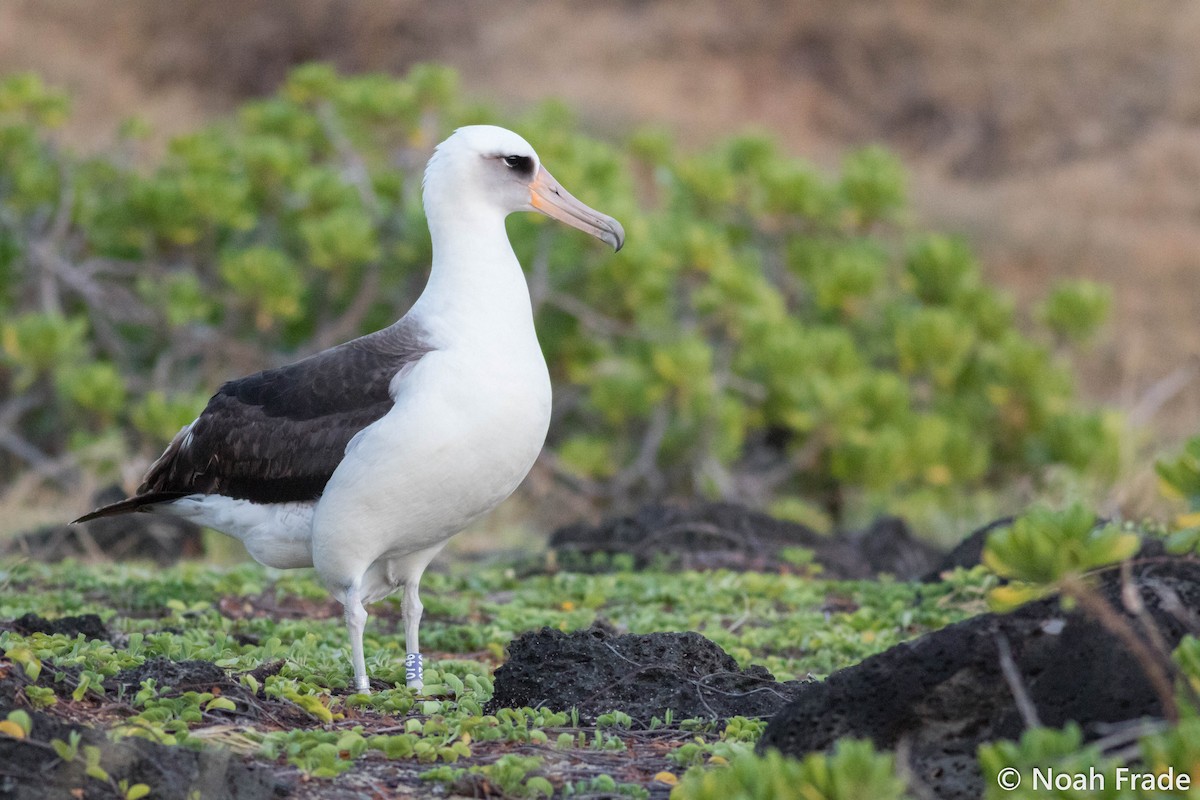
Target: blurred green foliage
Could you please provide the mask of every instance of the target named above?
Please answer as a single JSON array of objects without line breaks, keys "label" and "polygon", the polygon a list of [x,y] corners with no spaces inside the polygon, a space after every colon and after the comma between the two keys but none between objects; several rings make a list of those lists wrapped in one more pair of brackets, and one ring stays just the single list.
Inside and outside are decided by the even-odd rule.
[{"label": "blurred green foliage", "polygon": [[1112,287],[1085,280],[1070,280],[1057,283],[1041,307],[1041,314],[1047,325],[1063,339],[1074,342],[1084,342],[1091,339],[1109,315],[1112,301]]},{"label": "blurred green foliage", "polygon": [[1084,506],[1077,504],[1060,511],[1037,505],[1014,521],[1012,525],[998,528],[988,536],[982,556],[983,563],[998,575],[1010,581],[991,590],[988,597],[998,610],[1008,610],[1049,592],[1060,590],[1073,581],[1078,581],[1089,571],[1127,559],[1136,553],[1142,541],[1139,534],[1116,523],[1102,523]]},{"label": "blurred green foliage", "polygon": [[1188,513],[1200,512],[1200,436],[1195,436],[1187,441],[1180,452],[1172,457],[1158,460],[1155,466],[1163,492],[1186,503]]},{"label": "blurred green foliage", "polygon": [[842,739],[835,746],[832,753],[813,753],[800,760],[784,757],[774,749],[761,756],[749,752],[737,754],[726,768],[706,770],[700,767],[693,767],[670,795],[671,800],[772,800],[776,798],[792,797],[810,800],[898,800],[909,796],[903,779],[897,776],[894,755],[876,751],[870,741]]},{"label": "blurred green foliage", "polygon": [[[385,326],[409,306],[424,283],[430,255],[420,198],[420,174],[433,145],[462,123],[499,122],[524,133],[566,187],[627,225],[628,245],[617,257],[589,238],[529,214],[508,223],[515,250],[529,269],[538,325],[558,396],[546,463],[579,490],[603,500],[626,502],[667,493],[742,496],[836,523],[847,505],[935,504],[1040,475],[1049,467],[1107,477],[1116,471],[1118,420],[1080,407],[1060,343],[1086,339],[1109,309],[1107,289],[1077,282],[1055,290],[1036,319],[1022,319],[1009,296],[985,283],[969,247],[956,238],[914,231],[906,220],[905,173],[893,155],[874,147],[850,155],[834,177],[784,153],[765,135],[740,135],[700,153],[681,153],[661,131],[637,131],[618,145],[585,136],[568,110],[554,103],[507,119],[464,100],[452,71],[420,65],[401,80],[377,75],[342,77],[323,64],[298,68],[274,97],[248,104],[232,119],[172,141],[163,157],[147,166],[136,155],[143,126],[131,122],[116,153],[81,159],[56,146],[52,128],[66,115],[66,98],[26,75],[0,82],[0,307],[3,349],[0,390],[38,398],[18,419],[22,436],[39,452],[56,455],[70,446],[84,463],[98,464],[88,451],[116,427],[147,456],[197,412],[216,383]],[[25,465],[4,455],[7,475]]]},{"label": "blurred green foliage", "polygon": [[[1003,740],[980,746],[978,755],[989,800],[1014,797],[1025,800],[1049,796],[1061,798],[1133,797],[1137,794],[1120,794],[1115,791],[1115,780],[1109,779],[1107,788],[1113,793],[1048,789],[1036,784],[1033,778],[1033,769],[1040,769],[1043,773],[1090,776],[1091,771],[1113,777],[1118,763],[1115,758],[1106,758],[1098,746],[1084,745],[1082,731],[1073,721],[1062,729],[1034,728],[1025,731],[1018,742]],[[1006,771],[1009,777],[1001,783],[1001,773]],[[1017,777],[1011,777],[1015,768]]]},{"label": "blurred green foliage", "polygon": [[1200,436],[1194,436],[1185,442],[1180,452],[1172,456],[1159,459],[1155,465],[1162,493],[1185,509],[1170,521],[1171,532],[1167,540],[1167,547],[1171,552],[1180,553],[1200,551]]}]

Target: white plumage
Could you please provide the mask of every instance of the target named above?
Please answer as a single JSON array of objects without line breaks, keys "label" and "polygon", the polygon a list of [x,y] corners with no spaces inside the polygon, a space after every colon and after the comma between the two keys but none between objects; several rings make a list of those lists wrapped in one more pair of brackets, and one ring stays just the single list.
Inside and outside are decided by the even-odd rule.
[{"label": "white plumage", "polygon": [[550,418],[551,386],[534,327],[528,288],[503,223],[513,211],[536,210],[593,234],[619,249],[625,236],[618,222],[581,204],[553,180],[524,139],[500,127],[474,126],[460,129],[438,147],[424,175],[424,200],[433,246],[433,263],[427,288],[405,317],[388,329],[281,369],[227,383],[195,422],[185,428],[155,465],[135,497],[82,518],[150,509],[186,517],[239,538],[258,561],[279,568],[314,566],[326,587],[344,605],[357,689],[369,689],[361,638],[367,615],[363,606],[401,589],[410,686],[421,687],[419,580],[426,567],[452,536],[506,499],[526,476],[544,443]]}]

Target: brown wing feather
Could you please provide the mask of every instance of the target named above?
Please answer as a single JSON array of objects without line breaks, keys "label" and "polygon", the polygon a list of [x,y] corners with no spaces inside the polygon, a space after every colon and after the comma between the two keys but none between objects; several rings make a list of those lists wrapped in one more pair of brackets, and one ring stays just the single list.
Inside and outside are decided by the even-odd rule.
[{"label": "brown wing feather", "polygon": [[420,328],[406,320],[386,329],[281,368],[268,370],[224,384],[193,424],[180,432],[151,467],[134,497],[97,510],[77,521],[123,513],[192,494],[217,494],[264,503],[316,500],[343,456],[353,435],[383,416],[393,405],[389,386],[395,374],[430,351]]}]

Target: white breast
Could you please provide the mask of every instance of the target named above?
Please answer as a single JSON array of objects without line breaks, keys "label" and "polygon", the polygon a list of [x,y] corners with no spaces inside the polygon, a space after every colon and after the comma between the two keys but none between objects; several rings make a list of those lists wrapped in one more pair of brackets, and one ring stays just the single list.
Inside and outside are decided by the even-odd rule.
[{"label": "white breast", "polygon": [[354,439],[317,506],[313,526],[313,561],[329,586],[351,580],[376,560],[397,559],[442,543],[507,498],[526,476],[544,444],[550,417],[550,382],[541,351],[502,354],[497,347],[445,347],[425,355],[404,379],[392,410]]}]

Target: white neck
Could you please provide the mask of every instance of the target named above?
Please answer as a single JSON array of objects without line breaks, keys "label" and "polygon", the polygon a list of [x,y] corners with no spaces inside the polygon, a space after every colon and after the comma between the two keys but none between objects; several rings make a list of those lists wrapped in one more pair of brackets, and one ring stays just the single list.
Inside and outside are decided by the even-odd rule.
[{"label": "white neck", "polygon": [[427,214],[432,243],[432,265],[429,281],[411,312],[439,339],[449,344],[466,340],[531,339],[536,343],[528,288],[520,265],[512,249],[504,224],[505,214],[487,203],[458,203],[451,206],[441,203],[427,203]]}]

